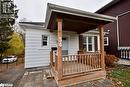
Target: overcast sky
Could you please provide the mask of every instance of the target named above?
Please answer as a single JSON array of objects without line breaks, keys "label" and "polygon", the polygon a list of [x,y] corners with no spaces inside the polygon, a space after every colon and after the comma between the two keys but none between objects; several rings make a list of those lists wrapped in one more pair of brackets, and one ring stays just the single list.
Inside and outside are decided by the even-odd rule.
[{"label": "overcast sky", "polygon": [[25,18],[26,18],[30,21],[37,22],[44,22],[45,20],[46,11],[47,3],[51,3],[55,4],[69,7],[82,10],[92,12],[94,12],[101,8],[101,7],[105,5],[111,1],[113,0],[15,0],[15,3],[18,7],[19,11],[18,16],[19,16],[18,20]]}]

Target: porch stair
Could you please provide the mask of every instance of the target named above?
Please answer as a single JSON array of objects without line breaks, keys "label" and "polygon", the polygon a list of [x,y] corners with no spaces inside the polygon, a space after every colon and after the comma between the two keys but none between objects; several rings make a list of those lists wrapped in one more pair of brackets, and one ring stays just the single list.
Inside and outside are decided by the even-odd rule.
[{"label": "porch stair", "polygon": [[60,80],[56,80],[57,83],[59,87],[64,87],[76,84],[79,84],[85,82],[90,82],[95,80],[104,79],[106,78],[106,71],[94,71],[96,72],[91,72],[79,74],[66,76],[64,77]]}]

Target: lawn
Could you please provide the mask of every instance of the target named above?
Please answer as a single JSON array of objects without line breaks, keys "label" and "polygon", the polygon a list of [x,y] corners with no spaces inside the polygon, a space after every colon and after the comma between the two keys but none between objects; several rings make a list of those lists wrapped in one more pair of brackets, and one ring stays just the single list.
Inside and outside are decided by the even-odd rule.
[{"label": "lawn", "polygon": [[107,78],[112,80],[115,84],[115,87],[130,87],[130,66],[118,65],[117,65],[112,68],[108,68],[107,71]]}]

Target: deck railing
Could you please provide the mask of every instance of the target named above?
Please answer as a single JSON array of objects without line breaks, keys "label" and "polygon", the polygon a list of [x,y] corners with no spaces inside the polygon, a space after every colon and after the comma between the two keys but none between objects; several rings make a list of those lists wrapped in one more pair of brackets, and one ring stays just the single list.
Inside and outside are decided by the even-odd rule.
[{"label": "deck railing", "polygon": [[99,53],[88,53],[90,54],[85,54],[71,55],[63,56],[63,62],[62,60],[63,64],[63,75],[66,75],[80,73],[89,72],[97,70],[100,70],[101,68],[101,58]]},{"label": "deck railing", "polygon": [[[85,73],[94,71],[101,70],[101,54],[99,53],[88,53],[84,54],[70,55],[66,55],[62,56],[62,69],[63,75],[61,76],[76,74],[81,73]],[[58,67],[57,62],[58,62],[57,59],[57,55],[54,53],[52,53],[51,60],[51,65],[55,73],[58,73],[58,69],[57,65]]]}]

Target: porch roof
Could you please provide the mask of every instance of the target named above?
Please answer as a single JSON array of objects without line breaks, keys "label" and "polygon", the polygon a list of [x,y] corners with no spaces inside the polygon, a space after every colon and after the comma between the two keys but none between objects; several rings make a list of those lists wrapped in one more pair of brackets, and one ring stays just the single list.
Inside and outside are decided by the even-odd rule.
[{"label": "porch roof", "polygon": [[95,13],[92,13],[76,9],[66,7],[52,4],[48,3],[46,17],[45,23],[46,23],[45,27],[46,29],[55,30],[57,29],[57,22],[56,24],[57,17],[59,17],[63,19],[63,30],[68,31],[73,31],[78,33],[82,33],[87,31],[93,29],[97,28],[99,25],[105,25],[105,24],[113,22],[113,21],[117,19],[114,17],[103,15]]}]

